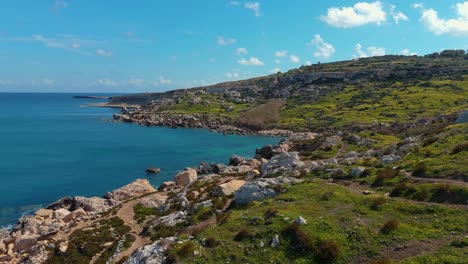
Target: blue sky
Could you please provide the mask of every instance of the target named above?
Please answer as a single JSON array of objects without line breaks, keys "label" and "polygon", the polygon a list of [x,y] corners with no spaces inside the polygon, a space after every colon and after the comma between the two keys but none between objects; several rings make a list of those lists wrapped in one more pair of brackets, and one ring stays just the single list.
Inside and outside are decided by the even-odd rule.
[{"label": "blue sky", "polygon": [[403,0],[361,1],[339,0],[335,1],[301,0],[279,1],[181,0],[162,1],[152,0],[112,0],[107,1],[85,0],[17,0],[0,2],[0,91],[93,92],[132,92],[161,91],[178,88],[198,86],[268,74],[279,70],[284,71],[311,63],[347,60],[352,58],[387,54],[422,55],[446,49],[468,49],[468,1],[444,0],[411,1]]}]

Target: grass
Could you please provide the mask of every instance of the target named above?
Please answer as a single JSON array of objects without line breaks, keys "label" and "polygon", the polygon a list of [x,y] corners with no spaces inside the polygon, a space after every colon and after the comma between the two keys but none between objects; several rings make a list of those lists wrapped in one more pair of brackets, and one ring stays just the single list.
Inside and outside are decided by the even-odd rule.
[{"label": "grass", "polygon": [[[217,263],[221,261],[259,263],[271,262],[276,263],[321,263],[325,261],[339,263],[348,263],[357,258],[375,259],[383,248],[395,247],[409,241],[443,238],[449,236],[451,232],[465,232],[467,227],[466,220],[468,212],[441,206],[423,205],[386,198],[379,210],[371,210],[372,201],[380,196],[370,197],[348,191],[346,188],[318,181],[304,183],[290,187],[287,192],[276,197],[244,207],[235,207],[222,225],[212,225],[196,236],[202,238],[216,237],[218,244],[215,248],[205,247],[199,257],[179,258],[180,263]],[[291,220],[301,216],[308,220],[308,225],[297,227],[300,231],[294,239],[286,231],[291,225]],[[399,224],[388,233],[380,232],[389,219],[397,220]],[[280,235],[280,246],[276,248],[268,247],[274,234]],[[265,242],[265,247],[259,250],[260,241]],[[315,250],[297,250],[298,246],[304,249],[312,248]],[[241,229],[242,239],[238,238]],[[327,254],[321,256],[322,251]],[[433,219],[436,213],[437,219]]]}]

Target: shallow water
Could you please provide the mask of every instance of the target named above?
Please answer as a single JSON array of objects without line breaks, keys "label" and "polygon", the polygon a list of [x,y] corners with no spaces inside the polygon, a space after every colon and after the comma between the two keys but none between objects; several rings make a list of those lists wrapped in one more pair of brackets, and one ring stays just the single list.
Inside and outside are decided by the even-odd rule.
[{"label": "shallow water", "polygon": [[[72,99],[73,94],[23,93],[0,93],[0,226],[14,224],[21,215],[39,208],[67,195],[101,196],[106,192],[119,187],[139,178],[148,178],[154,186],[170,179],[180,170],[188,166],[196,166],[201,161],[227,162],[231,154],[253,156],[256,148],[277,143],[280,139],[271,137],[222,135],[202,129],[175,129],[154,127],[150,128],[129,124],[108,122],[117,109],[90,107],[86,105],[100,101],[89,99]],[[148,166],[161,167],[161,173],[155,176],[147,176],[144,171]]]}]

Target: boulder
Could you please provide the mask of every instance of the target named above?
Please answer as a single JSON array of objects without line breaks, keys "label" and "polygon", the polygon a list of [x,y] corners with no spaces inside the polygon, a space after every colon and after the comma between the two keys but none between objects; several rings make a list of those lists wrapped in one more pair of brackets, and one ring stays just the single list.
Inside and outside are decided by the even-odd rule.
[{"label": "boulder", "polygon": [[264,164],[262,167],[262,174],[263,176],[279,174],[285,176],[291,176],[295,177],[299,176],[303,171],[308,172],[308,170],[303,162],[301,161],[297,152],[285,152],[274,156],[270,159],[268,163]]},{"label": "boulder", "polygon": [[261,176],[261,173],[257,170],[252,170],[248,172],[246,176],[247,181],[248,180],[252,180]]},{"label": "boulder", "polygon": [[272,158],[274,154],[274,150],[272,145],[268,145],[260,149],[257,149],[256,151],[256,155],[257,155],[261,158],[270,159]]},{"label": "boulder", "polygon": [[261,178],[256,180],[252,182],[248,182],[235,192],[235,199],[236,203],[243,204],[248,204],[253,201],[259,201],[268,198],[273,197],[279,194],[275,189],[282,186],[287,185],[294,184],[298,183],[302,181],[294,178],[288,177],[278,177],[276,178]]},{"label": "boulder", "polygon": [[158,219],[156,221],[157,224],[163,224],[167,226],[174,226],[178,224],[178,223],[182,223],[186,221],[187,215],[185,211],[179,211],[175,212],[166,216],[161,217]]},{"label": "boulder", "polygon": [[44,218],[51,218],[53,213],[53,210],[47,209],[40,209],[34,213],[36,214],[34,215]]},{"label": "boulder", "polygon": [[234,180],[220,185],[216,187],[215,192],[216,195],[223,196],[228,196],[233,194],[234,193],[243,186],[246,182],[243,180]]},{"label": "boulder", "polygon": [[359,157],[359,154],[355,151],[350,151],[352,152],[348,152],[345,156],[345,158],[355,158]]},{"label": "boulder", "polygon": [[42,236],[47,236],[53,234],[55,234],[60,231],[64,224],[60,221],[61,222],[55,222],[39,227],[39,235]]},{"label": "boulder", "polygon": [[59,220],[63,219],[66,216],[70,214],[70,211],[66,209],[62,208],[61,209],[55,210],[53,214],[53,218]]},{"label": "boulder", "polygon": [[212,200],[208,200],[198,203],[193,206],[193,210],[195,210],[199,208],[200,207],[206,208],[214,206],[213,205],[213,204]]},{"label": "boulder", "polygon": [[168,188],[176,186],[176,183],[172,181],[165,181],[167,182],[163,182],[158,188],[158,191],[166,191]]},{"label": "boulder", "polygon": [[72,205],[73,201],[73,199],[72,198],[67,196],[68,197],[64,197],[46,207],[46,209],[55,210],[62,208],[68,209],[69,210]]},{"label": "boulder", "polygon": [[365,168],[363,167],[356,167],[352,169],[351,172],[350,176],[353,177],[358,177],[362,176],[365,171]]},{"label": "boulder", "polygon": [[161,168],[149,167],[144,171],[148,174],[156,174],[160,173],[161,170],[159,169]]},{"label": "boulder", "polygon": [[274,248],[280,245],[279,237],[278,234],[275,234],[273,238],[271,243],[271,247]]},{"label": "boulder", "polygon": [[233,154],[230,158],[229,163],[229,165],[233,166],[237,166],[241,164],[245,161],[245,158],[240,156],[236,155]]},{"label": "boulder", "polygon": [[14,244],[13,251],[16,252],[20,252],[24,250],[28,249],[32,247],[36,244],[38,236],[32,235],[23,235],[18,237],[17,237],[15,242]]},{"label": "boulder", "polygon": [[191,183],[197,179],[197,174],[196,170],[192,169],[186,169],[186,170],[176,175],[174,179],[175,179],[176,185],[187,185]]},{"label": "boulder", "polygon": [[148,197],[141,199],[140,202],[141,205],[148,208],[158,208],[166,201],[163,199],[159,199],[152,197]]},{"label": "boulder", "polygon": [[129,199],[138,197],[151,193],[156,192],[156,189],[152,186],[151,185],[147,179],[137,179],[137,180],[118,189],[117,189],[106,195],[106,198],[111,199],[113,199],[119,201],[124,201]]},{"label": "boulder", "polygon": [[402,157],[392,154],[388,155],[383,155],[381,160],[383,164],[391,164],[396,162],[400,160],[401,158]]},{"label": "boulder", "polygon": [[456,121],[457,124],[466,123],[468,123],[468,111],[463,111],[465,112],[461,112],[457,118]]},{"label": "boulder", "polygon": [[233,176],[241,175],[245,174],[252,170],[252,167],[245,165],[241,165],[239,166],[227,166],[221,169],[220,168],[219,174],[224,175],[235,175]]},{"label": "boulder", "polygon": [[159,240],[149,245],[140,248],[136,250],[124,264],[160,264],[164,262],[166,253],[170,244],[176,241],[176,238],[169,238]]},{"label": "boulder", "polygon": [[84,209],[80,208],[76,210],[65,216],[62,220],[66,223],[77,220],[77,219],[84,218],[88,216],[87,212]]},{"label": "boulder", "polygon": [[295,223],[299,224],[300,225],[305,225],[307,224],[307,220],[305,219],[301,216],[300,215],[297,219],[296,217]]},{"label": "boulder", "polygon": [[109,209],[114,206],[118,204],[118,202],[114,200],[110,199],[106,199],[98,197],[93,197],[89,198],[78,196],[74,198],[73,203],[72,210],[74,211],[79,208],[81,208],[85,211],[90,213],[93,214],[107,211]]}]

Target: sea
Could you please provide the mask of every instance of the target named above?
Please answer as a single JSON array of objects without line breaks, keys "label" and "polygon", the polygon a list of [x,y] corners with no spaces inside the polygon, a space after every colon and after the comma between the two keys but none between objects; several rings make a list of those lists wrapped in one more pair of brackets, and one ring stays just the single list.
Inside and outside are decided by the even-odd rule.
[{"label": "sea", "polygon": [[[119,112],[119,109],[97,107],[92,104],[106,101],[93,99],[77,99],[72,96],[86,94],[52,93],[0,93],[0,227],[10,227],[16,223],[18,218],[26,214],[32,214],[36,210],[49,204],[65,196],[103,196],[105,192],[113,190],[140,178],[147,178],[155,188],[162,182],[170,180],[183,168],[197,166],[201,161],[227,163],[231,154],[253,157],[256,149],[268,144],[277,144],[280,138],[256,136],[224,135],[204,129],[178,129],[159,127],[146,127],[134,124],[111,122],[112,114]],[[161,167],[161,173],[157,175],[147,175],[144,170],[148,167]],[[105,94],[91,94],[97,96],[110,96]]]}]

